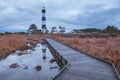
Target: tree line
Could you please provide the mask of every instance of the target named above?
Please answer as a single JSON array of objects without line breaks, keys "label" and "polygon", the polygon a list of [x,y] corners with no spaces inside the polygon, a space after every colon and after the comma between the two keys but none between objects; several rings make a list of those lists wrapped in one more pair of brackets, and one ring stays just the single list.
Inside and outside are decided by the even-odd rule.
[{"label": "tree line", "polygon": [[[40,28],[39,30],[35,24],[31,24],[28,30],[27,31],[28,34],[43,34],[43,32]],[[52,27],[50,32],[49,30],[48,32],[48,29],[45,33],[57,34],[58,33],[64,33],[65,31],[65,27],[59,26],[59,28],[55,27]]]},{"label": "tree line", "polygon": [[[83,33],[105,33],[109,34],[114,35],[120,34],[120,30],[115,26],[112,25],[111,27],[110,25],[108,26],[104,29],[91,28],[79,29],[73,29],[70,33],[76,34]],[[17,32],[11,33],[13,32],[8,32],[0,33],[0,35],[4,35],[5,33],[5,35],[14,34],[43,34],[42,30],[37,28],[38,27],[34,24],[31,24],[26,32]],[[46,34],[50,33],[48,34],[62,34],[66,32],[66,28],[62,26],[57,27],[53,26],[55,27],[52,27],[50,31],[49,32],[47,29]]]},{"label": "tree line", "polygon": [[116,27],[112,25],[113,26],[108,26],[104,29],[91,28],[79,29],[75,29],[71,32],[74,33],[76,33],[77,34],[82,32],[87,33],[106,33],[114,35],[119,34],[120,34],[120,30]]}]

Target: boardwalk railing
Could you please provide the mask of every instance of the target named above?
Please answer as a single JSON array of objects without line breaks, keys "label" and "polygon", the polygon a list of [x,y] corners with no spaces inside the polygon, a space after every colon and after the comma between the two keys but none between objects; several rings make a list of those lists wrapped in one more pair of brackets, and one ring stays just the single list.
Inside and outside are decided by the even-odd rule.
[{"label": "boardwalk railing", "polygon": [[62,57],[50,44],[45,40],[45,41],[47,44],[50,51],[55,58],[57,55],[58,60],[60,61],[63,66],[61,70],[60,68],[60,71],[58,73],[52,80],[55,80],[64,70],[70,66],[70,65],[67,60]]},{"label": "boardwalk railing", "polygon": [[117,75],[119,80],[120,80],[120,76],[114,64],[112,63],[111,63]]}]

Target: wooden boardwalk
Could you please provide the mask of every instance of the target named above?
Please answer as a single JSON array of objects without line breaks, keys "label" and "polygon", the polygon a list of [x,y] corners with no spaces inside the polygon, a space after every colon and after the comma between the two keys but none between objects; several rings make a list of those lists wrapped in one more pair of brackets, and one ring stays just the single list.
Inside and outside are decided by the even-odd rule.
[{"label": "wooden boardwalk", "polygon": [[47,42],[56,50],[57,50],[58,53],[59,51],[60,56],[61,54],[63,58],[64,57],[70,64],[69,68],[66,68],[65,71],[64,71],[55,79],[58,80],[119,80],[117,75],[114,69],[111,64],[108,63],[93,57],[80,52],[73,49],[58,42],[52,39],[46,39]]}]

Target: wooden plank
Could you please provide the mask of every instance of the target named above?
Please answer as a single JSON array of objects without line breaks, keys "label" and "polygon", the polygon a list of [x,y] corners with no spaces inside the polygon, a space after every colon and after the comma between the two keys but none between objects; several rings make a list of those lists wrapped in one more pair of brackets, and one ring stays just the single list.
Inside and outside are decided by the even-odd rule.
[{"label": "wooden plank", "polygon": [[111,70],[104,68],[105,69],[101,68],[94,67],[82,66],[78,67],[80,66],[71,66],[71,70],[72,69],[85,70],[93,72],[96,72],[104,74],[104,73],[111,74],[112,77],[113,73],[112,75],[113,71],[114,70]]},{"label": "wooden plank", "polygon": [[74,64],[73,62],[71,66],[77,66],[75,65],[84,66],[92,67],[103,68],[112,68],[109,66],[99,64],[95,63],[97,64],[90,64],[92,63],[87,64],[89,63],[85,64],[80,64],[79,62],[75,62]]}]

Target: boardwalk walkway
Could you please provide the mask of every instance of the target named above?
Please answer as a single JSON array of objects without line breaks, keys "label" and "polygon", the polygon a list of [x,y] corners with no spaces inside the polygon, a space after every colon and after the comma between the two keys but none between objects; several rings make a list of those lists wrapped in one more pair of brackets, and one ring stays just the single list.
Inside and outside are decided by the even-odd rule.
[{"label": "boardwalk walkway", "polygon": [[56,79],[57,80],[119,80],[117,75],[116,74],[116,73],[113,68],[111,64],[105,62],[98,59],[92,57],[80,52],[73,49],[58,42],[52,39],[46,39],[47,42],[53,47],[54,47],[54,49],[58,51],[62,57],[63,57],[70,63],[70,67],[68,68],[59,75]]}]

